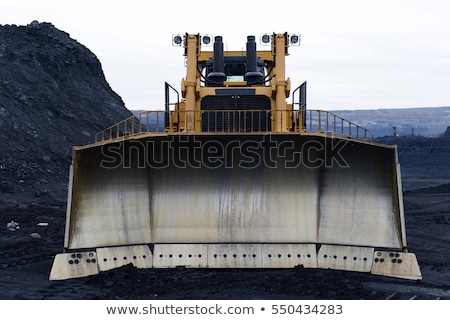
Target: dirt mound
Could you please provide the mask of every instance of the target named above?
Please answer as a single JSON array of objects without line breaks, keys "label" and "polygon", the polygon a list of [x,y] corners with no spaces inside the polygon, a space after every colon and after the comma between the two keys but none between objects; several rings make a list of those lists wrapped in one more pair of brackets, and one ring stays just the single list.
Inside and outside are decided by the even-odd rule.
[{"label": "dirt mound", "polygon": [[5,194],[27,191],[35,193],[37,196],[59,187],[60,183],[67,184],[68,171],[72,155],[72,146],[93,143],[95,133],[131,115],[124,105],[123,101],[110,87],[105,79],[100,62],[91,51],[49,23],[39,23],[35,21],[26,26],[0,25],[0,125],[2,132],[0,162],[0,192]]},{"label": "dirt mound", "polygon": [[416,189],[405,192],[405,194],[450,194],[450,184],[443,184],[438,186],[425,188]]},{"label": "dirt mound", "polygon": [[450,183],[450,164],[448,160],[450,157],[449,139],[444,136],[436,137],[415,136],[411,135],[409,136],[388,136],[376,139],[376,142],[392,145],[397,145],[398,155],[398,161],[401,167],[402,181],[404,190],[411,190],[437,186]]},{"label": "dirt mound", "polygon": [[450,126],[448,126],[446,130],[441,136],[442,137],[446,138],[450,138]]}]

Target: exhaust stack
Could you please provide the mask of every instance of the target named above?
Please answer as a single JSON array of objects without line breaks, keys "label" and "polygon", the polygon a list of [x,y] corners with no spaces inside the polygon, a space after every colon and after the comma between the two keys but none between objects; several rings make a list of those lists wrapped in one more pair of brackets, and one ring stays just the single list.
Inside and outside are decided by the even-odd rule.
[{"label": "exhaust stack", "polygon": [[263,80],[263,75],[261,72],[257,71],[257,64],[256,47],[255,36],[248,36],[247,38],[246,51],[246,59],[247,69],[245,75],[245,79],[247,82],[247,84],[253,84],[258,83]]},{"label": "exhaust stack", "polygon": [[214,51],[213,72],[208,74],[207,78],[211,85],[216,85],[221,86],[226,79],[226,75],[224,72],[224,57],[222,37],[217,35],[214,39],[215,40],[214,45]]}]

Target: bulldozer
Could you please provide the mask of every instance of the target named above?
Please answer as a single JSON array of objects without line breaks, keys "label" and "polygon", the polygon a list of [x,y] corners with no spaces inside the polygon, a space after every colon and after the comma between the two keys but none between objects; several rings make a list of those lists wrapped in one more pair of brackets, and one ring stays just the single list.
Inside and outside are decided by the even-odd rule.
[{"label": "bulldozer", "polygon": [[63,252],[55,256],[49,279],[60,280],[90,276],[129,264],[137,268],[289,268],[299,267],[342,270],[415,280],[422,278],[416,255],[408,251],[402,193],[401,176],[396,146],[376,143],[372,132],[331,112],[306,108],[306,82],[292,89],[290,78],[286,77],[286,60],[290,48],[300,44],[300,34],[270,33],[259,35],[259,44],[267,50],[257,50],[257,36],[247,36],[246,51],[225,51],[222,36],[184,33],[172,36],[172,45],[182,48],[186,71],[179,91],[165,82],[165,108],[140,112],[98,133],[93,144],[74,147],[70,172]]}]

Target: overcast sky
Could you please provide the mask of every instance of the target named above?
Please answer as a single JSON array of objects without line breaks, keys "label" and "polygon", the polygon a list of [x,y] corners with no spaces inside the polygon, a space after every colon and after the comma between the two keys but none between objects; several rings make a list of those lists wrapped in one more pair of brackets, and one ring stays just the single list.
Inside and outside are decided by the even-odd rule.
[{"label": "overcast sky", "polygon": [[53,0],[0,0],[0,24],[26,25],[34,20],[51,23],[91,50],[100,60],[107,80],[114,91],[122,97],[128,109],[164,109],[164,81],[178,89],[185,73],[182,49],[171,45],[172,34],[187,33],[222,35],[227,50],[243,50],[248,34],[258,37],[263,33],[301,33],[301,47],[290,47],[286,73],[294,88],[303,82],[308,81],[308,108],[329,110],[427,107],[450,106],[450,0],[330,0],[260,1],[229,0],[224,2],[197,0],[193,1],[91,0]]}]

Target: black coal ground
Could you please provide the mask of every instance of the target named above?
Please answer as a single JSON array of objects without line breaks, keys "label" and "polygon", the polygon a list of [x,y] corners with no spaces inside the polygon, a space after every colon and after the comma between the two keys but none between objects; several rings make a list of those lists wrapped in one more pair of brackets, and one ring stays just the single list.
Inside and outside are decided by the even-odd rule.
[{"label": "black coal ground", "polygon": [[[367,299],[371,300],[392,299],[450,299],[450,235],[449,231],[450,217],[450,198],[448,193],[405,193],[405,211],[409,250],[417,255],[424,280],[418,281],[384,277],[363,273],[332,270],[295,268],[288,269],[136,269],[130,265],[88,277],[58,281],[48,281],[54,256],[63,250],[65,214],[65,190],[38,193],[9,195],[1,200],[0,219],[2,226],[0,233],[0,273],[0,299],[11,299],[90,300],[94,299],[149,300],[157,299],[170,300],[204,299],[223,300],[263,299],[268,300],[321,300],[326,299],[349,300]],[[19,222],[19,229],[12,231],[5,227],[11,221]],[[31,233],[38,233],[41,238],[32,238]],[[48,223],[48,226],[38,226],[39,223]]]}]

